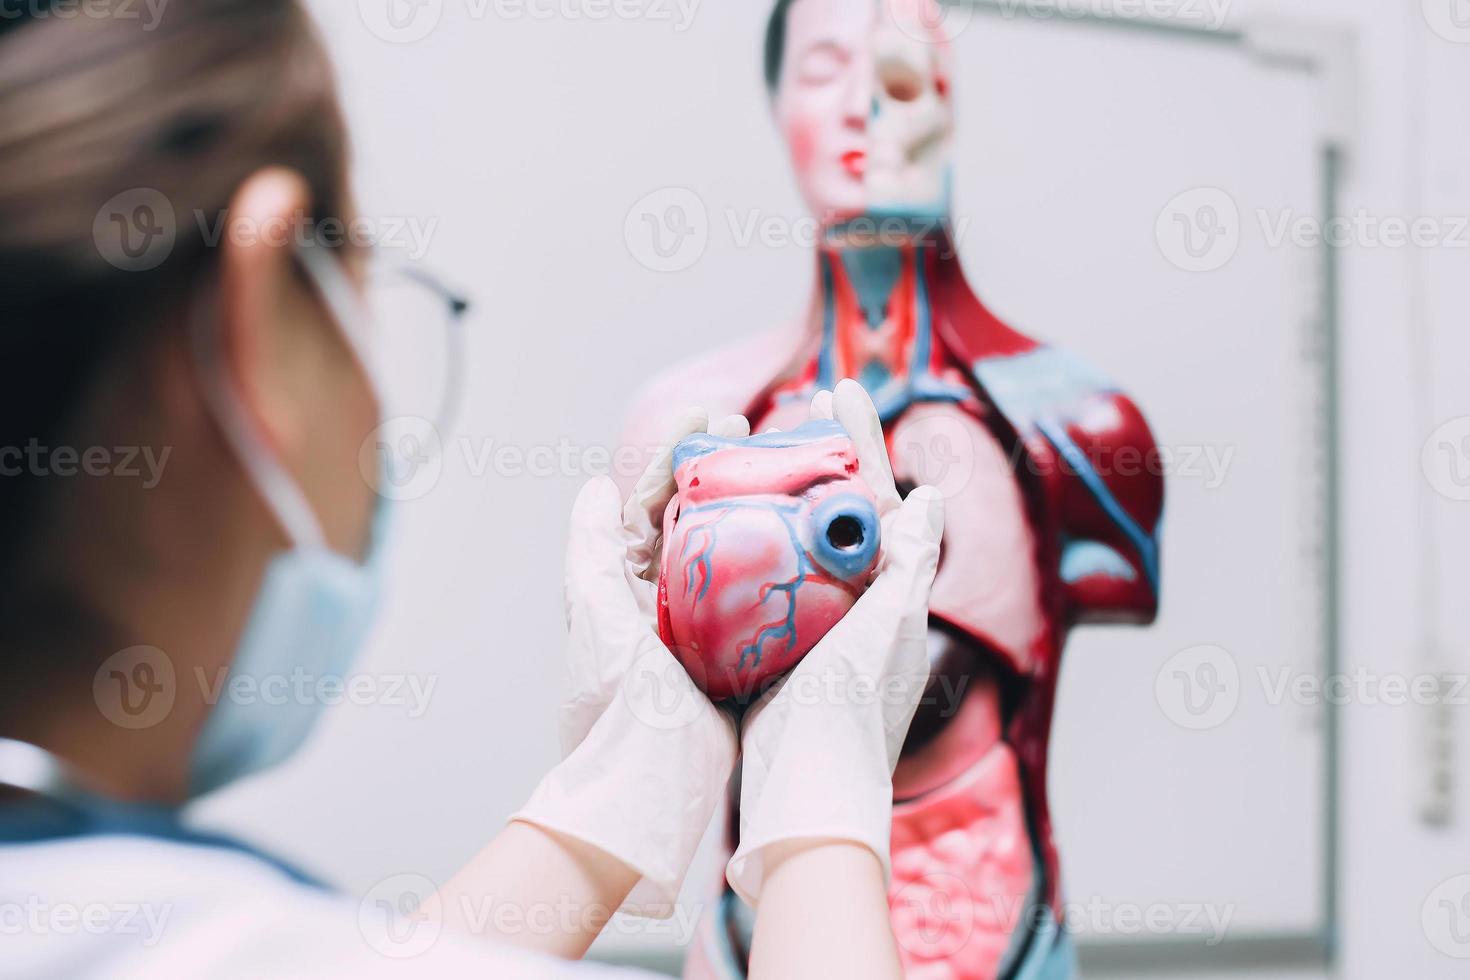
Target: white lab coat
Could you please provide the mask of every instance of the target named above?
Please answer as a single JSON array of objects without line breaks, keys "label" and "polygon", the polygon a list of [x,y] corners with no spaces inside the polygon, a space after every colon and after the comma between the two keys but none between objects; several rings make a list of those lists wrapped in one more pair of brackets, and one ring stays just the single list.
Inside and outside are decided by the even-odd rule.
[{"label": "white lab coat", "polygon": [[302,884],[269,862],[244,851],[142,836],[109,834],[0,845],[0,978],[138,978],[142,980],[265,978],[314,978],[481,977],[538,980],[647,980],[650,974],[543,958],[478,937],[441,930],[432,922],[415,933],[385,930],[386,913],[369,901],[336,895]]}]

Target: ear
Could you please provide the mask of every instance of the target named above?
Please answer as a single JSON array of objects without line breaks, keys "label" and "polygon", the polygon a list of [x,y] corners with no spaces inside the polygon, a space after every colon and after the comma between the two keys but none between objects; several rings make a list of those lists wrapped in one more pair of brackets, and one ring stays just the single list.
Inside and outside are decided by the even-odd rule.
[{"label": "ear", "polygon": [[308,183],[293,171],[275,168],[258,171],[242,183],[231,200],[220,245],[218,314],[220,319],[221,349],[230,377],[265,441],[284,459],[294,459],[303,449],[309,418],[298,398],[293,376],[303,338],[302,317],[311,315],[314,304],[295,267],[295,242],[312,205]]}]

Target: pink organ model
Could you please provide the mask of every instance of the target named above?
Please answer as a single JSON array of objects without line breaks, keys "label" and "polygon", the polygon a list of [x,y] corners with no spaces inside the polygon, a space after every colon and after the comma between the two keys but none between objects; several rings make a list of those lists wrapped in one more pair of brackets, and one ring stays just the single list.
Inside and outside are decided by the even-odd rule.
[{"label": "pink organ model", "polygon": [[714,699],[753,695],[800,660],[852,606],[865,587],[878,558],[880,535],[873,494],[858,474],[859,462],[852,442],[837,422],[812,420],[791,432],[776,432],[734,440],[706,435],[690,437],[674,448],[677,494],[666,512],[659,594],[659,622],[662,638],[700,686]]},{"label": "pink organ model", "polygon": [[[804,316],[785,328],[753,336],[675,369],[653,383],[635,408],[629,444],[656,445],[659,421],[690,405],[749,415],[756,431],[793,428],[805,420],[810,395],[846,376],[861,380],[879,407],[899,487],[934,483],[946,497],[946,535],[930,610],[932,680],[895,773],[890,905],[907,975],[915,980],[1072,977],[1074,950],[1060,920],[1061,876],[1047,800],[1047,748],[1062,648],[1072,626],[1150,622],[1156,616],[1160,577],[1158,532],[1164,493],[1155,443],[1140,411],[1121,390],[1077,358],[1014,330],[972,292],[950,236],[951,104],[949,49],[932,27],[945,21],[932,0],[780,0],[769,23],[765,62],[774,115],[790,149],[798,184],[823,233],[815,254],[815,289]],[[685,968],[690,977],[744,976],[752,913],[728,891],[704,924]]]}]

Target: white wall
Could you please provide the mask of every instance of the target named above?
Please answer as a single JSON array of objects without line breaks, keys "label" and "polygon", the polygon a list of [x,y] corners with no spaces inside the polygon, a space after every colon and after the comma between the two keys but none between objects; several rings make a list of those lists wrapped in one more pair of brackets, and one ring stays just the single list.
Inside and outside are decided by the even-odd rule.
[{"label": "white wall", "polygon": [[[481,303],[468,360],[471,396],[458,434],[472,449],[610,445],[629,394],[651,371],[796,308],[809,273],[797,249],[740,248],[728,235],[712,234],[704,259],[674,278],[641,267],[624,242],[624,219],[640,198],[661,186],[692,187],[711,207],[793,216],[801,213],[764,110],[757,61],[764,4],[708,3],[649,7],[673,21],[506,17],[472,0],[443,0],[440,27],[417,44],[388,44],[368,29],[357,3],[313,2],[339,63],[357,141],[364,211],[437,220],[428,260],[471,288]],[[356,892],[403,870],[441,879],[490,835],[556,756],[551,726],[560,630],[559,576],[563,518],[583,474],[575,465],[551,476],[478,475],[453,437],[442,480],[429,495],[401,506],[395,599],[363,668],[378,674],[408,672],[437,685],[422,718],[390,705],[337,709],[300,760],[207,804],[208,816],[300,859]],[[1470,669],[1463,609],[1470,507],[1433,493],[1420,465],[1421,448],[1437,424],[1470,414],[1467,252],[1349,248],[1344,256],[1345,664],[1411,675],[1423,672],[1422,638],[1433,634],[1457,671]],[[1470,800],[1463,788],[1468,745],[1460,719],[1455,822],[1432,830],[1417,817],[1425,768],[1424,709],[1351,705],[1344,711],[1343,977],[1452,977],[1465,969],[1430,945],[1420,913],[1438,883],[1470,871]],[[1439,0],[1235,0],[1233,19],[1268,12],[1347,24],[1357,29],[1361,55],[1360,117],[1343,204],[1385,216],[1415,213],[1470,214],[1470,143],[1461,138],[1470,49],[1432,33],[1425,14]],[[1438,545],[1438,628],[1428,630],[1416,519],[1423,514]],[[1427,367],[1416,362],[1415,330],[1423,326],[1433,347]],[[1414,398],[1426,371],[1435,383],[1429,399]]]},{"label": "white wall", "polygon": [[[1424,255],[1359,248],[1344,256],[1343,306],[1346,341],[1344,416],[1347,526],[1344,639],[1347,665],[1415,675],[1426,669],[1421,644],[1427,639],[1442,647],[1446,669],[1464,673],[1470,666],[1470,636],[1463,617],[1455,615],[1470,579],[1466,506],[1433,493],[1419,465],[1420,451],[1433,428],[1470,410],[1464,321],[1468,301],[1465,250],[1440,248]],[[1428,943],[1421,914],[1437,885],[1470,869],[1470,796],[1465,792],[1467,751],[1464,707],[1457,708],[1454,818],[1442,831],[1429,829],[1417,815],[1428,761],[1422,738],[1426,710],[1359,706],[1345,710],[1344,803],[1343,976],[1462,976],[1466,964],[1446,958]],[[1440,22],[1452,3],[1359,0],[1351,3],[1294,3],[1292,12],[1349,19],[1359,30],[1362,53],[1361,120],[1344,205],[1383,214],[1470,215],[1470,185],[1463,105],[1457,95],[1470,83],[1470,48],[1425,29],[1430,15]],[[1431,611],[1416,552],[1415,521],[1422,512],[1431,522],[1428,533],[1440,549],[1437,622],[1424,622]],[[1431,362],[1426,371],[1415,359],[1418,330],[1426,330]],[[1414,395],[1433,378],[1434,389],[1423,409]],[[1443,909],[1434,909],[1433,927],[1444,929]]]}]

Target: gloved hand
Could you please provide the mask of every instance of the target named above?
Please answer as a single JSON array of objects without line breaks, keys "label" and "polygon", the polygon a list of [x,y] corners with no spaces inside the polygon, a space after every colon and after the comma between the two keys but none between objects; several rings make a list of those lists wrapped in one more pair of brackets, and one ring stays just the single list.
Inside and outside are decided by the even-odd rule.
[{"label": "gloved hand", "polygon": [[943,528],[943,500],[933,487],[917,487],[902,504],[896,491],[878,416],[865,390],[854,381],[844,379],[832,393],[821,392],[813,402],[813,415],[840,421],[857,446],[861,473],[877,495],[883,550],[874,581],[854,606],[782,682],[755,704],[744,719],[739,846],[727,865],[727,878],[735,892],[754,907],[765,879],[767,849],[778,843],[816,839],[850,841],[869,847],[882,863],[886,882],[891,872],[889,848],[893,770],[930,672],[927,651],[928,596],[936,571]]},{"label": "gloved hand", "polygon": [[[637,871],[642,877],[623,909],[660,918],[669,915],[699,842],[709,824],[733,769],[738,744],[733,719],[701,693],[659,638],[656,625],[656,560],[664,510],[674,493],[672,447],[681,437],[706,430],[707,417],[697,410],[683,417],[668,444],[656,455],[622,511],[617,489],[609,478],[597,478],[585,485],[574,507],[567,556],[565,597],[569,634],[566,657],[571,689],[558,718],[565,760],[545,777],[524,807],[511,818],[572,837],[600,849]],[[748,422],[733,416],[709,431],[733,437],[749,434]]]}]

